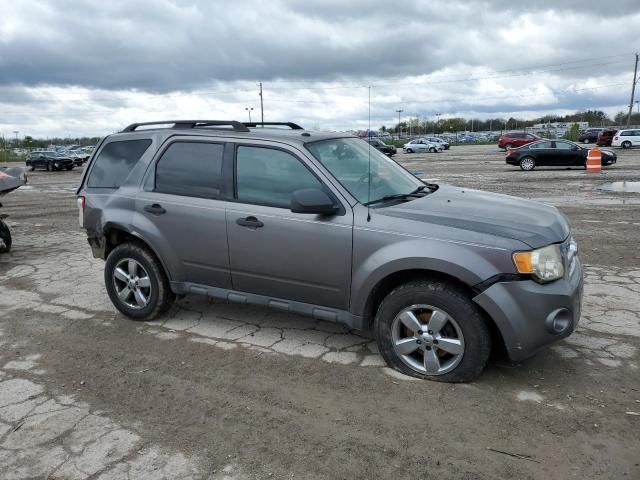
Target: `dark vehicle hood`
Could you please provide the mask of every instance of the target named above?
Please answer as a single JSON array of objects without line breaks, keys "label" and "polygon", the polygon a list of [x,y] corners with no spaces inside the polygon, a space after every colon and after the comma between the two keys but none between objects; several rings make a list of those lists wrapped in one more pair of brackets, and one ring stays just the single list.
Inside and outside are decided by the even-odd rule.
[{"label": "dark vehicle hood", "polygon": [[16,167],[10,168],[0,168],[0,195],[2,195],[18,188],[26,183],[27,179],[23,169]]},{"label": "dark vehicle hood", "polygon": [[403,218],[413,221],[445,226],[517,240],[525,243],[532,248],[537,248],[562,241],[568,237],[570,230],[567,220],[557,208],[537,202],[500,194],[461,188],[445,185],[441,185],[437,191],[424,197],[389,207],[378,209],[378,214]]}]

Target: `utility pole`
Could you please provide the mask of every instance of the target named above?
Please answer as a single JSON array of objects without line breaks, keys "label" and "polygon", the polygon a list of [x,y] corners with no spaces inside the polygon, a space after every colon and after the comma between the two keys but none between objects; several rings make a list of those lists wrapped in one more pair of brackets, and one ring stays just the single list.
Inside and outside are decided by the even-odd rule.
[{"label": "utility pole", "polygon": [[263,100],[263,93],[262,82],[260,82],[259,85],[260,106],[261,112],[261,117],[262,127],[264,127],[264,119]]},{"label": "utility pole", "polygon": [[401,132],[400,125],[400,114],[404,111],[401,109],[397,110],[396,109],[396,113],[398,113],[398,126],[397,131],[398,135],[398,139],[399,141]]},{"label": "utility pole", "polygon": [[627,127],[629,127],[631,121],[632,109],[634,101],[635,89],[637,82],[637,73],[638,67],[639,55],[637,52],[635,55],[635,59],[634,74],[632,87],[631,94],[631,100],[629,105],[629,109],[627,121]]}]

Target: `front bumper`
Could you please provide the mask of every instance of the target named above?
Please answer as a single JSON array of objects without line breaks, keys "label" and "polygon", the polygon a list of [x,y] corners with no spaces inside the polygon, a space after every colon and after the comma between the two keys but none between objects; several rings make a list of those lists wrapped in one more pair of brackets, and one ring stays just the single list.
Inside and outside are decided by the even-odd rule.
[{"label": "front bumper", "polygon": [[512,360],[517,361],[530,357],[543,347],[570,335],[576,327],[580,319],[583,288],[583,271],[579,260],[576,256],[576,264],[571,275],[548,284],[540,284],[532,280],[527,280],[496,283],[472,299],[483,308],[494,321],[502,336],[509,356]]}]

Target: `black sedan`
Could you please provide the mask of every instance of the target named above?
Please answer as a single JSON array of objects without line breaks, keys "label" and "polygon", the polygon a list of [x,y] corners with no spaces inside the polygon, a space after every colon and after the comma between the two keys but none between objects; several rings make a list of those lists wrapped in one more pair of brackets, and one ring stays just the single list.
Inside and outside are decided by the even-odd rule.
[{"label": "black sedan", "polygon": [[[569,167],[571,166],[586,167],[586,162],[589,149],[569,141],[565,140],[542,140],[514,149],[510,149],[506,158],[506,163],[511,165],[518,166],[524,171],[528,171],[532,170],[538,166],[556,166]],[[602,150],[602,166],[615,164],[617,160],[617,156],[614,152],[607,150]]]},{"label": "black sedan", "polygon": [[71,158],[53,151],[35,151],[28,154],[26,160],[26,166],[30,168],[32,171],[38,168],[42,168],[48,171],[61,170],[61,169],[72,170],[74,167],[74,160]]},{"label": "black sedan", "polygon": [[389,156],[394,156],[397,152],[396,147],[392,145],[388,145],[382,141],[376,138],[364,138],[363,140],[368,142],[372,146],[381,152]]}]

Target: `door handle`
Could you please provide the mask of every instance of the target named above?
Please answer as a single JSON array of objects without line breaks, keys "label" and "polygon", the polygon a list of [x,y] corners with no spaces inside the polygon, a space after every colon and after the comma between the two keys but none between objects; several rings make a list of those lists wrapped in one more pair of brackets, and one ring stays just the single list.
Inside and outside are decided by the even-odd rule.
[{"label": "door handle", "polygon": [[252,228],[260,228],[264,226],[264,223],[258,220],[255,216],[249,216],[245,218],[238,218],[236,221],[237,224],[241,226]]},{"label": "door handle", "polygon": [[156,203],[153,203],[155,204],[143,206],[145,211],[157,216],[166,213],[166,209],[165,209],[160,205]]}]

